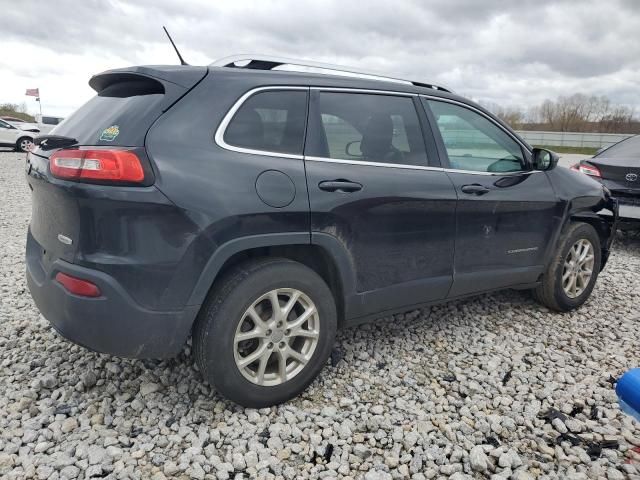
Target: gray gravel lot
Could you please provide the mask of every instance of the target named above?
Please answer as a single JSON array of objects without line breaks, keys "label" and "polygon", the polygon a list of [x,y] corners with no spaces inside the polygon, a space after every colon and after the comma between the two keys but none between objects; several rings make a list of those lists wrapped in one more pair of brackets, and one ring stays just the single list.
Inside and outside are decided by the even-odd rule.
[{"label": "gray gravel lot", "polygon": [[[225,401],[200,380],[187,347],[178,358],[161,362],[125,360],[89,352],[57,336],[33,305],[24,280],[23,251],[30,210],[29,192],[23,177],[23,155],[0,152],[0,478],[197,478],[342,478],[346,479],[507,478],[522,480],[533,478],[639,478],[640,454],[630,452],[634,445],[640,446],[640,426],[619,411],[610,378],[640,364],[640,241],[622,237],[588,304],[573,314],[554,314],[533,302],[526,292],[506,292],[408,313],[340,333],[331,362],[304,395],[282,406],[259,410],[244,409]],[[620,445],[598,451],[590,443],[616,440]],[[553,421],[540,417],[552,407],[560,412]]]}]

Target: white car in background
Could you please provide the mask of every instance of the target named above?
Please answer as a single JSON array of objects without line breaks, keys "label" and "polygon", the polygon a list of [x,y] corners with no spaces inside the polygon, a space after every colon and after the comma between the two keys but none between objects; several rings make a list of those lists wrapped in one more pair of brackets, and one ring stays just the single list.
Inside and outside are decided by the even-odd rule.
[{"label": "white car in background", "polygon": [[36,133],[36,134],[40,132],[40,129],[37,123],[27,121],[16,117],[8,116],[1,116],[0,119],[22,130],[30,131]]},{"label": "white car in background", "polygon": [[33,144],[34,137],[38,136],[39,133],[21,129],[3,120],[0,120],[0,147],[9,147],[17,151],[26,152],[30,150]]},{"label": "white car in background", "polygon": [[61,117],[36,115],[36,119],[38,123],[38,127],[42,135],[47,134],[60,123],[65,119]]}]

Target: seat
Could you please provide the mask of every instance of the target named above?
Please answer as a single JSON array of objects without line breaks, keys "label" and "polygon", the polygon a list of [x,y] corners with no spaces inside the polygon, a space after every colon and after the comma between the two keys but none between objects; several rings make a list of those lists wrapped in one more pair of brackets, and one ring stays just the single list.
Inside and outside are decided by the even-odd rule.
[{"label": "seat", "polygon": [[392,146],[393,134],[393,124],[390,115],[379,113],[371,116],[367,122],[364,131],[360,147],[364,160],[373,161],[378,161],[397,162],[402,160],[397,157],[402,155]]}]

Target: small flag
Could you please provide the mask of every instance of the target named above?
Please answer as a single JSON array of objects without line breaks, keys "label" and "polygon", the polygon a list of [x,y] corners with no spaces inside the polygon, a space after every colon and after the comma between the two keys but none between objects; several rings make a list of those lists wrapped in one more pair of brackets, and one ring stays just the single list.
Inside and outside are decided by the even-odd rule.
[{"label": "small flag", "polygon": [[30,96],[39,97],[39,88],[34,88],[36,89],[27,89],[25,94],[26,96]]}]

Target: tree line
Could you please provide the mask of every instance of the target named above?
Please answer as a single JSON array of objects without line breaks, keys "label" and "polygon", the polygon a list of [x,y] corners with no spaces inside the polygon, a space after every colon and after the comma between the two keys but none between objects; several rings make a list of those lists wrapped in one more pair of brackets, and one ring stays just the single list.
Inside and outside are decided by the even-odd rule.
[{"label": "tree line", "polygon": [[529,109],[525,109],[514,107],[505,107],[495,104],[488,105],[487,108],[504,121],[516,129],[524,130],[582,132],[613,133],[621,133],[640,134],[640,119],[636,118],[633,108],[625,105],[614,104],[607,96],[587,95],[578,93],[570,96],[560,96],[555,100],[546,100],[539,105]]}]

